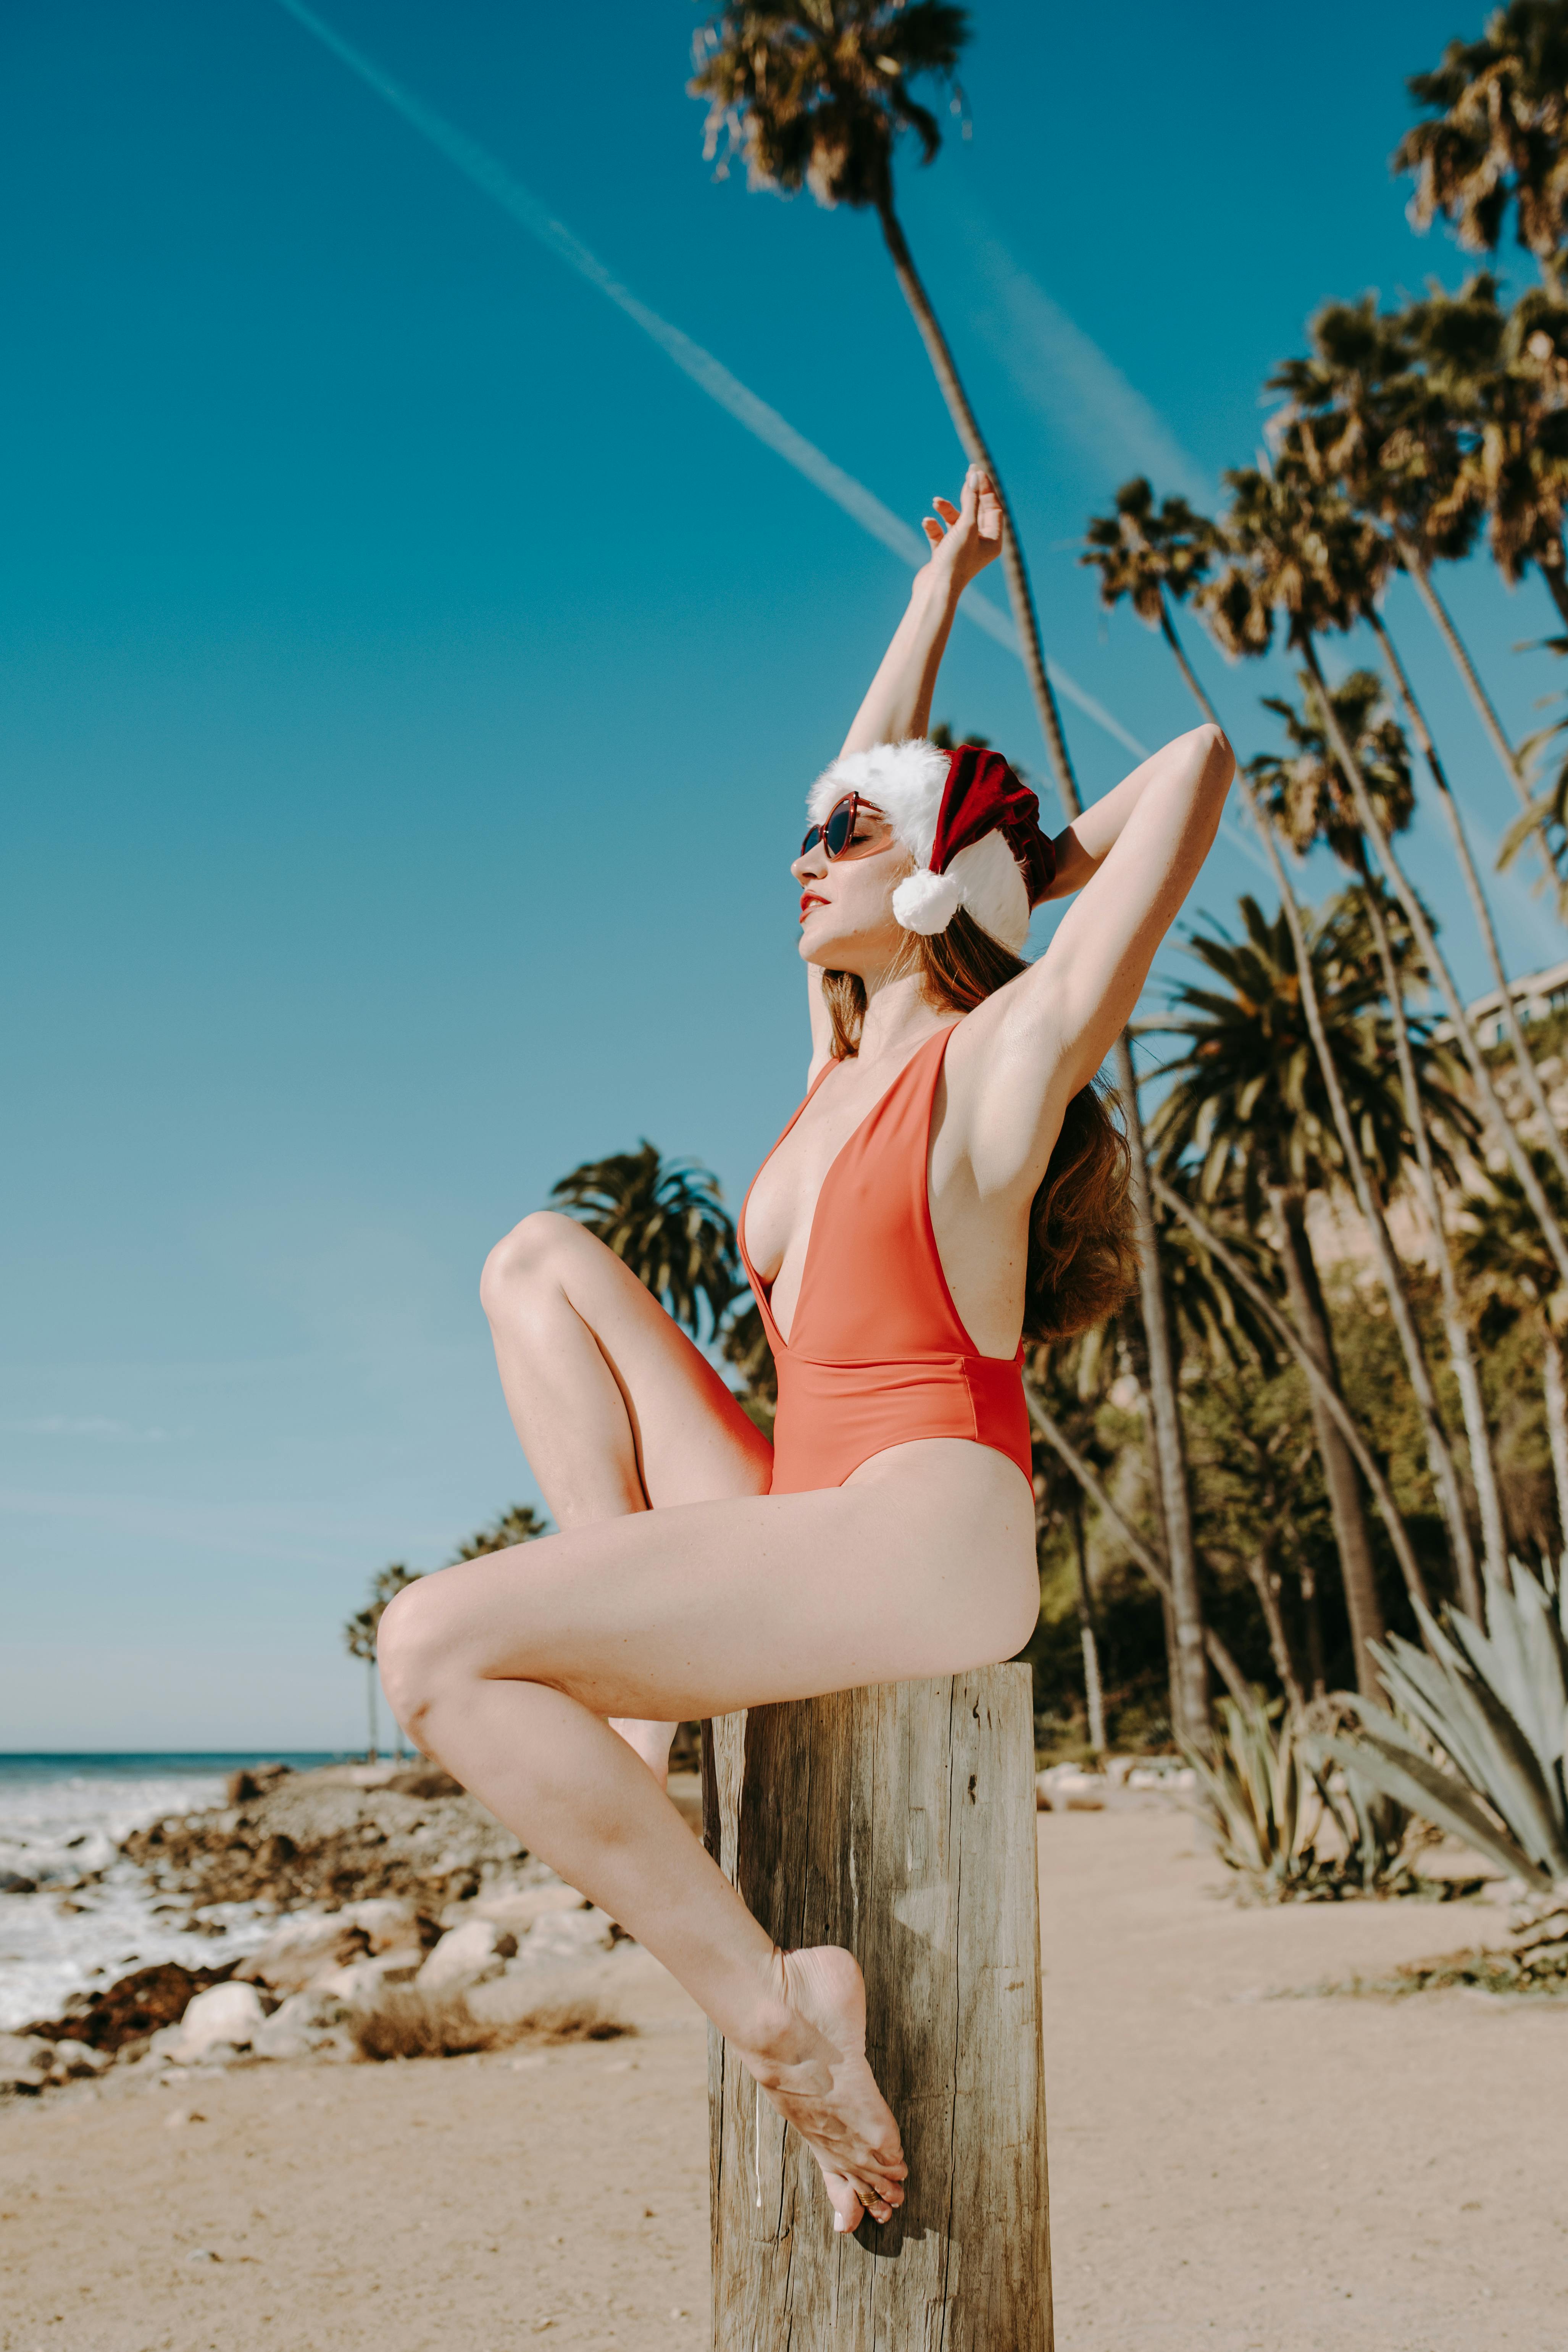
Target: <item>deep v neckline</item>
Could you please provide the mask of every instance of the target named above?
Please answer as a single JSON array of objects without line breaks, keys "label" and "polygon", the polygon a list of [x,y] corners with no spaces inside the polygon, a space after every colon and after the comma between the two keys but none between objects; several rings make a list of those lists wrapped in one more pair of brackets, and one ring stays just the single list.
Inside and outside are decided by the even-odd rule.
[{"label": "deep v neckline", "polygon": [[[843,1158],[921,1055],[939,1040],[945,1042],[959,1024],[956,1021],[943,1026],[918,1045],[837,1149],[824,1173],[814,1204],[792,1319],[793,1333],[810,1270],[817,1217],[823,1198]],[[742,1260],[762,1310],[772,1342],[787,1353],[791,1343],[779,1332],[771,1303],[778,1276],[764,1284],[754,1269],[746,1241],[747,1213],[755,1183],[782,1147],[827,1077],[841,1064],[834,1062],[819,1074],[754,1174],[743,1202],[737,1234]]]}]

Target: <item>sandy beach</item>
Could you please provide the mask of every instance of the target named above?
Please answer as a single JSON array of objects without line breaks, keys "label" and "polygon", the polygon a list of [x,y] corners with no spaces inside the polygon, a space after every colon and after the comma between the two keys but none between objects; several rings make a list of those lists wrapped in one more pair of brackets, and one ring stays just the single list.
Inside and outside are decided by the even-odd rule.
[{"label": "sandy beach", "polygon": [[[1237,1911],[1183,1812],[1155,1807],[1039,1820],[1058,2352],[1554,2352],[1568,2337],[1568,2008],[1449,1991],[1403,2000],[1274,1997],[1497,1936],[1495,1906],[1352,1905]],[[417,2352],[546,2335],[558,2345],[698,2352],[709,2340],[704,2027],[695,2009],[647,1955],[623,1947],[577,1975],[637,2032],[623,2041],[384,2065],[292,2063],[205,2071],[130,2067],[0,2114],[0,2352]]]}]

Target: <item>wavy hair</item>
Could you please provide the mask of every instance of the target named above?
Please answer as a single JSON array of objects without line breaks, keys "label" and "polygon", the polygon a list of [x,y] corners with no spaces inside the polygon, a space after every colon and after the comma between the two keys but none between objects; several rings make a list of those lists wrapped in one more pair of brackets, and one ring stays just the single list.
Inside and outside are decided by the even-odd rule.
[{"label": "wavy hair", "polygon": [[[1100,1323],[1124,1301],[1137,1283],[1137,1243],[1131,1202],[1131,1157],[1125,1136],[1092,1083],[1073,1096],[1030,1212],[1023,1333],[1031,1341],[1058,1340]],[[1029,967],[960,908],[941,934],[908,933],[907,966],[918,972],[923,995],[934,1007],[968,1013]],[[823,993],[832,1023],[834,1056],[840,1059],[857,1055],[868,999],[859,975],[829,971],[823,973]]]}]

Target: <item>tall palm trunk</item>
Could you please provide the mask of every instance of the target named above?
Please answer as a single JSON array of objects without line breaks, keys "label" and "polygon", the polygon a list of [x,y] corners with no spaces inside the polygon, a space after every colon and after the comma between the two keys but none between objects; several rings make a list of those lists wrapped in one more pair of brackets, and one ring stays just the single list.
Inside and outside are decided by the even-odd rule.
[{"label": "tall palm trunk", "polygon": [[1568,1241],[1500,1098],[1471,1026],[1448,965],[1439,950],[1424,907],[1399,863],[1372,804],[1362,772],[1330,698],[1313,640],[1309,634],[1301,640],[1301,650],[1319,692],[1325,725],[1336,756],[1350,782],[1360,822],[1396,893],[1409,922],[1428,974],[1436,980],[1476,1088],[1563,1281],[1568,1284]]},{"label": "tall palm trunk", "polygon": [[1075,1551],[1078,1612],[1084,1666],[1089,1742],[1096,1755],[1103,1754],[1107,1745],[1102,1685],[1092,1596],[1088,1566],[1081,1490],[1075,1497],[1070,1512]]},{"label": "tall palm trunk", "polygon": [[[1166,1511],[1183,1718],[1177,1727],[1192,1745],[1205,1746],[1208,1736],[1208,1694],[1187,1475],[1177,1401],[1173,1361],[1158,1265],[1157,1232],[1144,1185],[1135,1185],[1135,1208],[1154,1402],[1153,1430],[1158,1483]],[[950,347],[921,281],[895,209],[890,182],[878,205],[879,218],[896,276],[923,342],[962,445],[970,459],[986,467],[1004,515],[1003,560],[1015,623],[1060,802],[1068,823],[1081,814],[1082,805],[1043,650],[1037,614],[1020,539],[1002,481],[963,384]],[[1137,1165],[1144,1157],[1130,1050],[1124,1039],[1118,1046],[1119,1084]]]},{"label": "tall palm trunk", "polygon": [[[1248,802],[1268,854],[1296,955],[1302,1008],[1360,1211],[1368,1234],[1421,1414],[1433,1479],[1447,1529],[1459,1589],[1464,1595],[1479,1590],[1461,1483],[1441,1416],[1420,1336],[1410,1307],[1381,1202],[1373,1185],[1345,1099],[1322,1019],[1304,925],[1268,813],[1248,783]],[[1185,658],[1163,594],[1163,632],[1200,708],[1214,720],[1214,710]],[[1403,1018],[1397,994],[1390,1009],[1397,1024]],[[1347,1590],[1354,1570],[1346,1561]]]},{"label": "tall palm trunk", "polygon": [[378,1664],[374,1647],[367,1657],[367,1719],[368,1739],[366,1761],[373,1764],[378,1760]]},{"label": "tall palm trunk", "polygon": [[1114,1059],[1131,1162],[1131,1188],[1139,1235],[1140,1304],[1148,1350],[1154,1447],[1171,1577],[1179,1716],[1174,1728],[1193,1746],[1206,1749],[1209,1738],[1209,1693],[1184,1426],[1180,1412],[1172,1320],[1160,1261],[1146,1150],[1129,1034],[1124,1032],[1116,1042]]},{"label": "tall palm trunk", "polygon": [[1272,1661],[1293,1715],[1300,1717],[1304,1711],[1306,1700],[1296,1668],[1279,1601],[1281,1580],[1273,1560],[1273,1544],[1270,1538],[1245,1560],[1246,1570],[1257,1595],[1265,1622]]},{"label": "tall palm trunk", "polygon": [[894,206],[890,184],[878,206],[879,218],[899,284],[920,332],[961,443],[970,461],[984,466],[990,478],[1005,519],[1002,555],[1011,607],[1027,676],[1047,747],[1054,776],[1069,820],[1081,813],[1058,704],[1049,679],[1034,598],[1020,541],[1005,488],[960,378],[952,354],[917,269]]},{"label": "tall palm trunk", "polygon": [[1498,759],[1521,800],[1528,805],[1531,797],[1522,762],[1510,744],[1492,702],[1463,642],[1433,583],[1429,568],[1413,541],[1396,531],[1395,541],[1402,564],[1439,633],[1471,699]]},{"label": "tall palm trunk", "polygon": [[1560,1521],[1560,1560],[1568,1549],[1568,1396],[1565,1391],[1562,1350],[1554,1332],[1549,1323],[1544,1329],[1543,1388],[1549,1443]]},{"label": "tall palm trunk", "polygon": [[[1346,1441],[1313,1391],[1310,1405],[1341,1559],[1359,1691],[1374,1699],[1382,1689],[1371,1645],[1385,1639],[1386,1628],[1377,1593],[1369,1529],[1355,1465]],[[1289,1300],[1296,1326],[1323,1376],[1342,1394],[1330,1325],[1307,1235],[1302,1196],[1291,1186],[1271,1185],[1268,1197],[1281,1240]]]},{"label": "tall palm trunk", "polygon": [[[1434,1239],[1438,1265],[1446,1337],[1463,1410],[1489,1569],[1500,1575],[1506,1565],[1500,1500],[1478,1374],[1460,1300],[1436,1179],[1428,1131],[1410,1043],[1400,981],[1384,916],[1380,888],[1363,858],[1361,870],[1364,897],[1379,954],[1384,993],[1394,1024],[1395,1048],[1407,1120],[1415,1150],[1419,1191]],[[1458,1563],[1461,1604],[1476,1623],[1484,1624],[1484,1601],[1468,1541]]]},{"label": "tall palm trunk", "polygon": [[1501,1016],[1531,1103],[1563,1181],[1568,1187],[1568,1152],[1549,1107],[1533,1055],[1521,1024],[1485,890],[1472,855],[1461,814],[1401,657],[1381,615],[1372,609],[1367,619],[1389,664],[1405,713],[1432,779],[1451,835],[1494,981],[1501,1000]]}]

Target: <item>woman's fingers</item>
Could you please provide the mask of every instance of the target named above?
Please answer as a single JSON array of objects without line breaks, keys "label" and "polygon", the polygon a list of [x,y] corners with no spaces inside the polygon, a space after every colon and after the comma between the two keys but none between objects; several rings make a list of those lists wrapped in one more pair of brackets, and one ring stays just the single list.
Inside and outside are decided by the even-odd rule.
[{"label": "woman's fingers", "polygon": [[939,495],[933,498],[932,504],[938,515],[950,526],[957,522],[960,519],[961,509],[953,505],[952,501]]},{"label": "woman's fingers", "polygon": [[944,536],[943,525],[931,518],[928,517],[923,519],[921,528],[931,545],[935,547],[941,544]]}]

